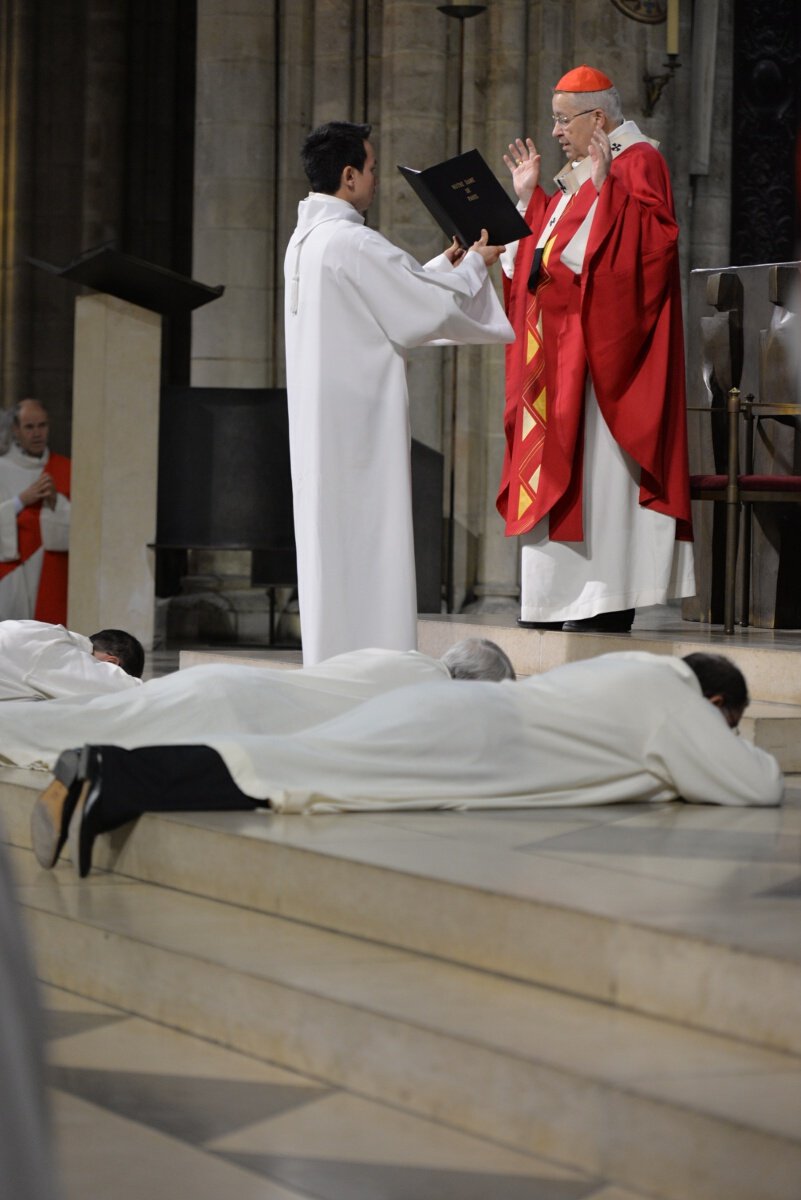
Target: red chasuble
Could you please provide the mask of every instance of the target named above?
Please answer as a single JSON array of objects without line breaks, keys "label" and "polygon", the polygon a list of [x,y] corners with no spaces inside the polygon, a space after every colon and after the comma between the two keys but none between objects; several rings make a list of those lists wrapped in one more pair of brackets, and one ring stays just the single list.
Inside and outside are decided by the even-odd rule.
[{"label": "red chasuble", "polygon": [[[519,242],[513,280],[507,286],[508,314],[518,339],[507,347],[505,427],[507,447],[497,504],[509,537],[528,532],[549,513],[549,536],[554,541],[583,541],[582,509],[583,425],[586,376],[589,370],[600,409],[615,440],[641,467],[640,503],[677,519],[677,537],[691,539],[683,335],[676,224],[667,168],[660,153],[646,141],[629,146],[616,157],[599,195],[590,179],[573,195],[545,246],[533,294],[528,287],[537,236]],[[561,263],[561,255],[598,197],[580,277]],[[550,199],[538,187],[525,216],[536,236],[557,205],[560,193]]]},{"label": "red chasuble", "polygon": [[[33,619],[56,624],[66,624],[67,612],[68,553],[44,550],[42,565]],[[40,525],[42,502],[27,506],[17,515],[18,559],[0,565],[0,578],[17,569],[37,551],[42,544]],[[71,460],[63,456],[51,453],[43,469],[51,475],[57,491],[66,497],[70,498]]]}]

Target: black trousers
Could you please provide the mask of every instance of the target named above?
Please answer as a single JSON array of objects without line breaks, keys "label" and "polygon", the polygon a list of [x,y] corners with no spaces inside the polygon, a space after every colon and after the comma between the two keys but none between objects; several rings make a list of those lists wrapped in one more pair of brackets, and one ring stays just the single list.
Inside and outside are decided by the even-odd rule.
[{"label": "black trousers", "polygon": [[250,811],[267,803],[247,796],[236,787],[220,755],[208,747],[197,745],[178,745],[127,750],[114,746],[97,746],[102,755],[100,770],[101,793],[92,806],[92,824],[97,832],[111,831],[147,812],[204,811]]}]

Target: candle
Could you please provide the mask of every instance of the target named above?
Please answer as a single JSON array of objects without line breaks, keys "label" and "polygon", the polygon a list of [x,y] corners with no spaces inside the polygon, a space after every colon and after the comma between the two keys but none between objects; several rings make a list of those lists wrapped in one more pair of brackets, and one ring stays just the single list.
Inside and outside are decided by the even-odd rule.
[{"label": "candle", "polygon": [[666,41],[666,50],[668,55],[678,55],[679,51],[679,0],[667,0],[667,18]]}]

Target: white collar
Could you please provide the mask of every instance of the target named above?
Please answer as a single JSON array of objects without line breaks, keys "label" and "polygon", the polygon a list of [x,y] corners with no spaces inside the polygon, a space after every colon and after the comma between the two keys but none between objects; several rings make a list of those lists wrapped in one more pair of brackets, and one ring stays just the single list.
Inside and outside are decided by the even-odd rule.
[{"label": "white collar", "polygon": [[[568,163],[554,178],[556,185],[564,194],[573,195],[590,177],[592,166],[592,159],[588,156],[574,163]],[[625,121],[610,132],[609,136],[613,159],[633,144],[647,142],[657,149],[659,142],[644,135],[634,121]]]}]

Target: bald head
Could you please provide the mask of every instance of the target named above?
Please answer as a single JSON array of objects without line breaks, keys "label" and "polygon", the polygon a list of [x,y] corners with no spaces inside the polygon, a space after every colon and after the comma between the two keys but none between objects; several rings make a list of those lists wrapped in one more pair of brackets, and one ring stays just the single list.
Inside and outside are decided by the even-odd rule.
[{"label": "bald head", "polygon": [[30,456],[38,458],[43,455],[48,446],[49,424],[47,411],[37,399],[27,398],[15,404],[12,429],[14,438],[22,450]]}]

